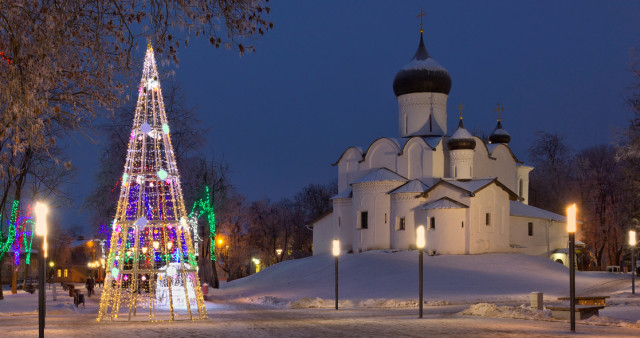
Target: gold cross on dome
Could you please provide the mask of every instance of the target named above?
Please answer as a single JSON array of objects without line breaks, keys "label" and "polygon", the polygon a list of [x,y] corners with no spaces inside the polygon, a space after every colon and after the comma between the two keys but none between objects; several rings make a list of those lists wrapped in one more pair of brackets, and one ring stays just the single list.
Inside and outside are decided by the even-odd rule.
[{"label": "gold cross on dome", "polygon": [[497,105],[497,107],[493,110],[497,113],[498,117],[498,121],[501,121],[501,113],[504,109],[503,105],[502,107],[499,101]]},{"label": "gold cross on dome", "polygon": [[465,106],[461,103],[460,103],[457,108],[459,109],[459,116],[462,121],[463,109]]},{"label": "gold cross on dome", "polygon": [[420,33],[422,34],[424,32],[423,29],[423,16],[426,15],[426,12],[423,11],[423,8],[420,9],[420,14],[416,16],[420,18]]}]

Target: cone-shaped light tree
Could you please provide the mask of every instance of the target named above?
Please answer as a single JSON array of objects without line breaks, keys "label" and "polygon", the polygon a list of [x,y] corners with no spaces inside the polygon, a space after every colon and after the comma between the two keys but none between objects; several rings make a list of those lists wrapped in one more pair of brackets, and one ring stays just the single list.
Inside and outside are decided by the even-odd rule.
[{"label": "cone-shaped light tree", "polygon": [[140,310],[152,320],[197,319],[207,318],[203,296],[197,272],[197,265],[181,189],[180,179],[172,146],[153,49],[150,44],[147,49],[134,119],[132,127],[117,209],[113,223],[109,254],[106,265],[105,285],[100,302],[98,321],[108,317],[112,320],[125,318],[129,320]]}]

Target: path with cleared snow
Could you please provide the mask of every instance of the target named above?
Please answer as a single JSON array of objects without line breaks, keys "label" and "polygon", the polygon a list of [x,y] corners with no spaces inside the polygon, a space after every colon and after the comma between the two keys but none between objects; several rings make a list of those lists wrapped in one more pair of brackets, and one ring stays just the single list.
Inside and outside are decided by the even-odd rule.
[{"label": "path with cleared snow", "polygon": [[[95,306],[79,310],[78,314],[71,316],[67,315],[47,316],[46,337],[128,336],[126,337],[210,337],[214,336],[237,337],[348,337],[371,336],[385,337],[438,335],[443,336],[504,336],[531,335],[541,337],[571,336],[567,322],[508,319],[468,316],[458,314],[465,306],[449,306],[425,307],[424,318],[417,318],[417,309],[348,309],[344,310],[322,309],[283,309],[243,303],[208,303],[209,319],[195,322],[187,321],[153,323],[143,322],[95,322]],[[38,331],[37,315],[21,315],[17,316],[0,316],[0,325],[3,337],[35,337]],[[592,336],[634,336],[638,328],[578,324],[577,331],[582,334]]]}]

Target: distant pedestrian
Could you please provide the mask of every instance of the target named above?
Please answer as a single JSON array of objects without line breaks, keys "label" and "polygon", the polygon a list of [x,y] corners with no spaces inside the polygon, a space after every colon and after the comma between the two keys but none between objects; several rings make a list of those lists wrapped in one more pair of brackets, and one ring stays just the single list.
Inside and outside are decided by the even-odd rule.
[{"label": "distant pedestrian", "polygon": [[85,284],[87,291],[88,297],[92,296],[94,285],[93,279],[90,277],[88,277]]}]

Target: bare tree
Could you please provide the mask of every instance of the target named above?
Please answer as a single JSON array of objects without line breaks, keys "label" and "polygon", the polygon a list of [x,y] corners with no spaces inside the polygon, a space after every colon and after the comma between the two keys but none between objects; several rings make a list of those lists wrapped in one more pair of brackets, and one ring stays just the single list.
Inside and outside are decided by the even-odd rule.
[{"label": "bare tree", "polygon": [[47,130],[53,126],[59,127],[66,133],[77,131],[89,135],[93,119],[121,105],[128,79],[133,65],[138,65],[133,55],[141,39],[149,38],[167,63],[178,63],[178,49],[187,45],[191,37],[205,36],[216,47],[236,48],[240,53],[252,50],[251,41],[273,27],[264,17],[271,10],[259,0],[208,1],[204,0],[182,1],[174,0],[118,1],[92,0],[17,0],[0,2],[0,79],[4,86],[0,94],[0,146],[0,180],[12,167],[8,157],[35,148],[47,150],[56,138],[47,135]]},{"label": "bare tree", "polygon": [[576,174],[579,185],[582,204],[583,233],[586,237],[588,244],[594,252],[597,265],[602,266],[606,256],[608,262],[615,265],[619,265],[623,246],[625,225],[630,223],[630,216],[624,210],[625,191],[622,169],[620,163],[615,158],[616,150],[613,146],[605,145],[601,145],[588,148],[578,153],[576,157]]},{"label": "bare tree", "polygon": [[530,204],[535,206],[561,214],[563,214],[568,202],[576,198],[575,185],[575,181],[572,175],[572,161],[573,155],[564,138],[556,133],[553,134],[540,131],[536,133],[537,138],[528,150],[529,158],[535,169],[531,172],[530,179]]}]

